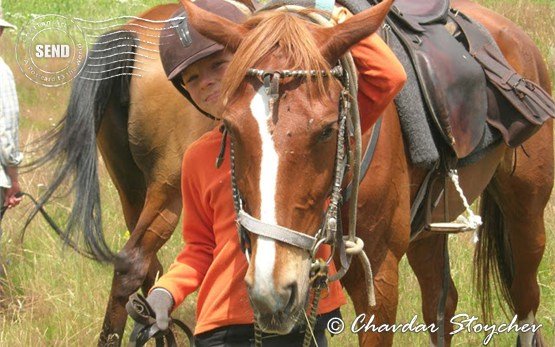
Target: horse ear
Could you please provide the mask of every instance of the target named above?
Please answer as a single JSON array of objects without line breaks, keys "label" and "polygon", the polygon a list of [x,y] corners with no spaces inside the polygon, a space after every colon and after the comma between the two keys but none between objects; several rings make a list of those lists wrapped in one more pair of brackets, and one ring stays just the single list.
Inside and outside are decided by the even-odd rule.
[{"label": "horse ear", "polygon": [[353,16],[344,22],[332,27],[320,29],[318,35],[321,39],[319,44],[323,57],[332,65],[355,44],[378,30],[385,18],[394,0],[383,0],[382,2]]},{"label": "horse ear", "polygon": [[205,10],[195,5],[189,0],[180,0],[188,15],[189,23],[202,35],[220,44],[221,44],[232,52],[236,51],[248,30],[243,26],[232,21]]}]

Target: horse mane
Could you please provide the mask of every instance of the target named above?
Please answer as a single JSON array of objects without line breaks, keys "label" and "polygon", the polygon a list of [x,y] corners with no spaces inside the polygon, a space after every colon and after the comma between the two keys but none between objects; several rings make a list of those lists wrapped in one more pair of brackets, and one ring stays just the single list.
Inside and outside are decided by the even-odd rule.
[{"label": "horse mane", "polygon": [[[302,10],[300,11],[263,11],[249,18],[244,24],[250,30],[241,43],[227,69],[222,82],[222,97],[225,105],[229,99],[241,86],[245,78],[248,69],[257,66],[271,54],[277,54],[287,59],[284,66],[270,67],[277,69],[326,71],[330,69],[330,65],[321,54],[317,44],[309,28],[310,24],[301,16],[314,10]],[[310,97],[324,95],[326,90],[326,84],[330,79],[318,74],[308,79],[314,83],[307,83]]]}]

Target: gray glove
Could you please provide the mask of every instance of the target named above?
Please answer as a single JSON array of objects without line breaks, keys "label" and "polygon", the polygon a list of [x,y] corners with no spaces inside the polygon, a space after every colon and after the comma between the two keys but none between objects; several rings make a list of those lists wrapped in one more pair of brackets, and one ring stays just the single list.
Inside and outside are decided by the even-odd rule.
[{"label": "gray glove", "polygon": [[154,312],[156,317],[156,324],[158,328],[162,331],[167,331],[170,320],[170,313],[174,305],[174,301],[172,295],[167,290],[160,288],[155,288],[151,293],[146,299],[149,304]]}]

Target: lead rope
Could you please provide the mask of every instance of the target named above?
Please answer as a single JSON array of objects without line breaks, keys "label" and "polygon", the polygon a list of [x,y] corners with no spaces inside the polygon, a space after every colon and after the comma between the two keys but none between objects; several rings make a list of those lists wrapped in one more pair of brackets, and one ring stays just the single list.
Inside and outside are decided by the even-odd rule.
[{"label": "lead rope", "polygon": [[255,343],[255,347],[262,347],[262,332],[256,320],[256,318],[254,318],[254,331]]}]

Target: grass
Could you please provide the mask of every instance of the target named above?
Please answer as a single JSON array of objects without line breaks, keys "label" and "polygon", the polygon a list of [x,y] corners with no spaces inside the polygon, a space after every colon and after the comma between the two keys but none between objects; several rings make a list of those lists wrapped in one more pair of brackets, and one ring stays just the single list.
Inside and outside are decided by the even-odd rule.
[{"label": "grass", "polygon": [[[20,208],[8,212],[3,224],[4,235],[0,244],[1,255],[7,262],[7,281],[4,285],[4,298],[0,305],[0,346],[90,346],[96,343],[104,312],[112,277],[112,269],[87,260],[66,249],[42,220],[37,219],[30,225],[23,242],[20,242],[22,222],[31,205],[25,202]],[[69,93],[69,86],[51,89],[39,88],[19,73],[13,54],[14,33],[7,32],[0,42],[0,53],[16,74],[21,107],[21,140],[24,145],[49,128],[63,114]],[[3,0],[7,19],[21,27],[30,16],[31,12],[36,14],[55,13],[93,19],[139,13],[162,1],[146,0],[91,0],[57,1],[29,0],[23,1]],[[539,46],[548,62],[552,76],[555,76],[555,3],[551,0],[521,1],[481,0],[485,5],[494,9],[523,26]],[[552,198],[546,210],[547,247],[538,275],[542,299],[537,318],[543,325],[542,331],[547,342],[555,346],[555,279],[553,275],[555,267],[555,202]],[[456,312],[479,316],[479,307],[471,287],[472,257],[473,245],[468,234],[450,238],[452,275],[459,291],[459,304]],[[107,238],[115,249],[125,242],[127,233],[115,188],[101,163],[101,180],[104,224]],[[398,323],[409,322],[416,313],[421,320],[420,293],[417,282],[405,259],[402,259],[400,273]],[[46,169],[21,175],[23,189],[36,196],[48,181],[50,171]],[[429,346],[428,335],[424,334],[396,334],[394,342],[395,346]],[[163,264],[169,264],[181,246],[180,233],[176,233],[159,253]],[[481,344],[484,334],[461,333],[452,341],[455,346],[475,346]],[[178,311],[180,317],[190,320],[194,315],[194,297],[190,297]],[[356,345],[356,336],[344,333],[330,341],[332,346]],[[62,220],[67,211],[67,201],[60,201],[49,206],[49,211]],[[514,345],[515,337],[513,333],[495,336],[493,346]],[[351,322],[354,316],[351,306],[342,309],[347,322]],[[506,320],[498,305],[493,317],[499,322]]]}]

